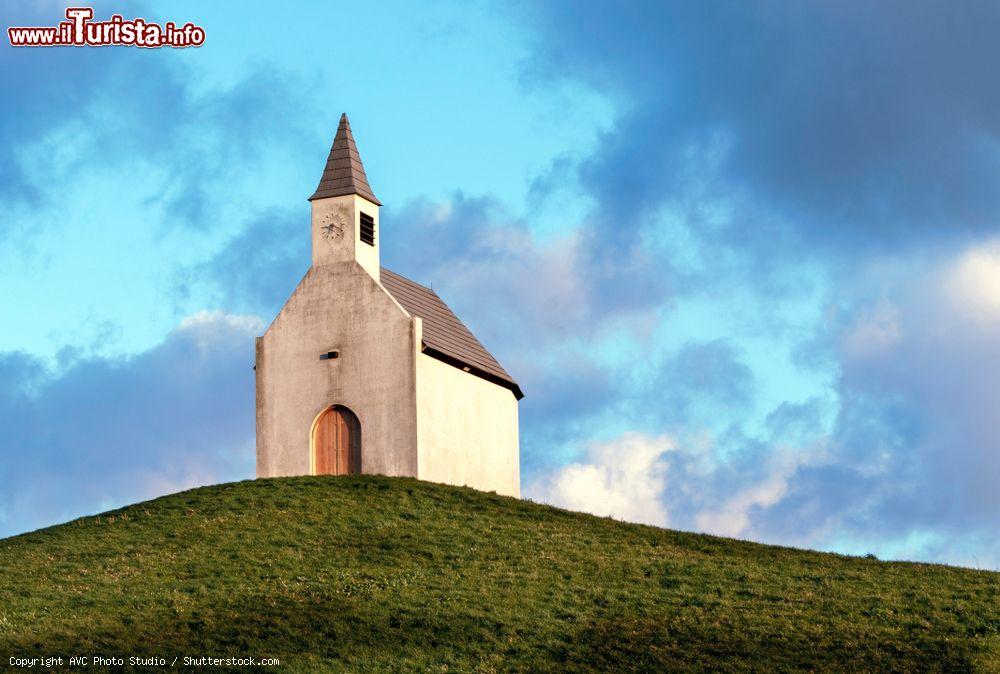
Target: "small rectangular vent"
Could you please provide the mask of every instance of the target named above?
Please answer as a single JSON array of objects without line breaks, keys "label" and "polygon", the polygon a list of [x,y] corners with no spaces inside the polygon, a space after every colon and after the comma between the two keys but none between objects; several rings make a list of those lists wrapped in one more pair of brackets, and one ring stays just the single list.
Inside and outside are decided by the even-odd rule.
[{"label": "small rectangular vent", "polygon": [[360,240],[369,245],[374,246],[375,240],[375,223],[373,217],[363,212],[360,215]]}]

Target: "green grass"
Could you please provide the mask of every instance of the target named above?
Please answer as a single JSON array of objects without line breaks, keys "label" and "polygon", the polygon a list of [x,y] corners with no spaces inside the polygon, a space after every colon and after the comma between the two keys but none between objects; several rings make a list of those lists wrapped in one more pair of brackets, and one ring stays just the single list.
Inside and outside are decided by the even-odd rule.
[{"label": "green grass", "polygon": [[1000,671],[1000,574],[936,565],[886,562],[763,545],[621,523],[488,494],[403,479],[354,477],[257,480],[193,490],[0,541],[0,656],[62,655],[173,656],[268,656],[281,658],[281,671],[787,671]]}]

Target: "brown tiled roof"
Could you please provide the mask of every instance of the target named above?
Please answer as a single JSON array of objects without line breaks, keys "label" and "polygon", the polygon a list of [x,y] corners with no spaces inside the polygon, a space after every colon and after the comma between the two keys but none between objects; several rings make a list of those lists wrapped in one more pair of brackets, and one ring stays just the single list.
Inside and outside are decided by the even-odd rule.
[{"label": "brown tiled roof", "polygon": [[471,373],[510,389],[518,400],[524,397],[520,387],[432,289],[418,284],[383,267],[380,274],[381,284],[408,313],[421,318],[424,353],[462,369],[468,368]]},{"label": "brown tiled roof", "polygon": [[337,132],[324,170],[316,191],[308,200],[353,194],[363,197],[377,205],[381,205],[369,186],[364,168],[351,131],[346,113],[341,117]]}]

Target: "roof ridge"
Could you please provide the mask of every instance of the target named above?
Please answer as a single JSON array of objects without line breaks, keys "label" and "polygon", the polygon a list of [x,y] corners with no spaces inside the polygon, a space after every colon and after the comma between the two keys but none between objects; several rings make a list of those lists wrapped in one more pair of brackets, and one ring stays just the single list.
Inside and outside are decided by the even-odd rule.
[{"label": "roof ridge", "polygon": [[386,267],[380,266],[381,271],[387,272],[408,282],[412,284],[420,287],[432,293],[437,296],[436,292],[432,287],[424,285]]}]

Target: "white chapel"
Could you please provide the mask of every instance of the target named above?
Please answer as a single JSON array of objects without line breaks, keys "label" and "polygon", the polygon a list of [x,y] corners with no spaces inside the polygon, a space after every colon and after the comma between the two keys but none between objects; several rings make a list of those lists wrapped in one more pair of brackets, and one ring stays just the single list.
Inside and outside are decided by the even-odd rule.
[{"label": "white chapel", "polygon": [[343,115],[311,206],[312,265],[270,326],[256,342],[257,477],[358,473],[406,476],[519,496],[518,402],[523,396],[521,388],[434,291],[380,266],[379,202],[370,187],[347,118]]}]

